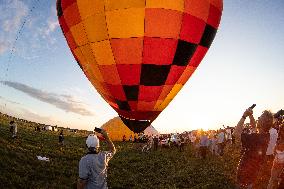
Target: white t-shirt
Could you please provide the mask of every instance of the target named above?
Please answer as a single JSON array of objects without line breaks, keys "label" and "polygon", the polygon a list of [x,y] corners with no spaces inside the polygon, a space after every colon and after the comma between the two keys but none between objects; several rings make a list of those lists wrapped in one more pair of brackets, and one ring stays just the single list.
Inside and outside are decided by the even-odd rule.
[{"label": "white t-shirt", "polygon": [[274,154],[274,148],[275,148],[278,136],[277,130],[275,128],[271,128],[269,131],[270,135],[270,139],[268,145],[266,153],[266,155],[270,155]]}]

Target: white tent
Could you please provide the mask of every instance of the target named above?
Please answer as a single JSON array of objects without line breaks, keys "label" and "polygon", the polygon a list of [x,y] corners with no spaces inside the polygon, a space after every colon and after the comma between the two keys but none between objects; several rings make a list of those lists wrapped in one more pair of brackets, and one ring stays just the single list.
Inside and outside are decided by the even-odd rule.
[{"label": "white tent", "polygon": [[159,135],[159,132],[151,125],[149,126],[144,130],[144,134],[147,136],[151,136],[154,135],[152,136]]}]

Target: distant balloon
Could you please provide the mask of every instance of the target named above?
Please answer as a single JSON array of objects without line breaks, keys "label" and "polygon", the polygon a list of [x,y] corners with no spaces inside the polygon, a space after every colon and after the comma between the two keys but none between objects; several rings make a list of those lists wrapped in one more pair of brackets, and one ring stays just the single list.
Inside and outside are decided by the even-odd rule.
[{"label": "distant balloon", "polygon": [[89,80],[100,94],[119,115],[125,124],[134,132],[140,132],[150,125],[167,106],[187,81],[203,59],[215,36],[221,17],[223,6],[222,0],[57,0],[57,12],[61,28],[74,57]]}]

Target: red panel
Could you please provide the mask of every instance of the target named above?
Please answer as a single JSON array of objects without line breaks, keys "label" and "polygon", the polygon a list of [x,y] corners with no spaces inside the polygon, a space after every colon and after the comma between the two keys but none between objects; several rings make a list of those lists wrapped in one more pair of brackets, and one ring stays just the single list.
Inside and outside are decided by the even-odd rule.
[{"label": "red panel", "polygon": [[139,86],[139,91],[138,100],[145,101],[157,101],[159,97],[162,90],[163,86],[141,86],[143,85]]},{"label": "red panel", "polygon": [[207,22],[209,24],[215,28],[217,29],[219,25],[221,17],[221,13],[219,9],[212,5],[210,5],[209,14]]},{"label": "red panel", "polygon": [[137,109],[137,101],[128,101],[128,103],[130,107],[130,108],[132,111],[136,111]]},{"label": "red panel", "polygon": [[107,85],[110,93],[111,93],[112,97],[114,97],[114,98],[119,100],[126,101],[126,97],[124,91],[122,87],[122,85]]},{"label": "red panel", "polygon": [[182,25],[181,29],[180,38],[181,39],[185,41],[190,42],[196,44],[198,44],[200,41],[205,28],[206,24],[203,20],[199,19],[196,17],[185,13],[183,17]]},{"label": "red panel", "polygon": [[142,58],[143,42],[143,38],[131,38],[127,39],[112,39],[110,40],[111,42],[112,49],[115,59],[116,64],[141,64],[142,62]]},{"label": "red panel", "polygon": [[123,85],[139,85],[140,81],[141,65],[141,64],[132,64],[127,65],[121,64],[117,64],[116,66],[118,71],[122,86]]},{"label": "red panel", "polygon": [[63,33],[67,33],[68,32],[70,28],[67,26],[64,16],[61,16],[59,19],[59,23],[63,31]]},{"label": "red panel", "polygon": [[168,73],[168,77],[165,84],[168,85],[174,85],[177,81],[183,72],[185,70],[186,66],[179,66],[173,65],[170,70],[169,75]]},{"label": "red panel", "polygon": [[103,77],[105,82],[109,84],[115,85],[119,85],[121,84],[118,72],[116,66],[117,65],[98,65],[98,66]]},{"label": "red panel", "polygon": [[167,65],[172,64],[173,59],[176,51],[177,44],[177,40],[175,39],[152,38],[147,37],[144,38],[143,58],[143,63],[148,64]]},{"label": "red panel", "polygon": [[142,111],[153,110],[156,103],[156,101],[146,102],[148,101],[138,101],[137,109]]},{"label": "red panel", "polygon": [[61,4],[62,10],[66,9],[66,8],[75,2],[77,0],[61,0]]},{"label": "red panel", "polygon": [[189,66],[198,67],[198,66],[204,57],[206,53],[208,50],[208,48],[202,46],[198,46],[195,52],[188,65]]},{"label": "red panel", "polygon": [[75,3],[74,3],[68,7],[63,13],[65,20],[69,28],[70,28],[75,25],[81,22],[80,14],[78,8],[77,4]]},{"label": "red panel", "polygon": [[68,44],[70,49],[76,49],[77,47],[76,43],[71,33],[72,32],[69,32],[65,33],[66,40]]},{"label": "red panel", "polygon": [[164,85],[161,93],[158,99],[160,100],[164,100],[172,89],[174,85]]}]

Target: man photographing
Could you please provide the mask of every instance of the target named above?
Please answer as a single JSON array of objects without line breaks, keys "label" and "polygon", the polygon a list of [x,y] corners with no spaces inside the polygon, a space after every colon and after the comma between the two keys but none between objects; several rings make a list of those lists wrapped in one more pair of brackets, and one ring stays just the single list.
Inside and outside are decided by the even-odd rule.
[{"label": "man photographing", "polygon": [[113,143],[110,139],[106,131],[101,129],[96,128],[96,130],[94,131],[101,133],[105,139],[107,143],[109,150],[110,151],[103,151],[99,152],[99,140],[97,136],[93,134],[89,135],[86,141],[86,144],[88,148],[88,153],[84,156],[81,159],[79,163],[79,178],[77,184],[77,189],[107,189],[107,168],[109,160],[111,159],[116,152],[116,151],[115,147]]},{"label": "man photographing", "polygon": [[[237,175],[237,183],[240,188],[244,188],[248,189],[255,188],[255,183],[261,168],[265,159],[266,152],[270,136],[269,133],[270,128],[273,126],[273,114],[269,111],[265,110],[259,118],[257,124],[253,116],[253,106],[245,111],[237,125],[233,134],[237,140],[241,142],[242,146],[242,151],[240,161],[238,166]],[[244,128],[244,122],[248,116],[250,120],[250,127],[251,132],[247,133],[243,132]]]}]

